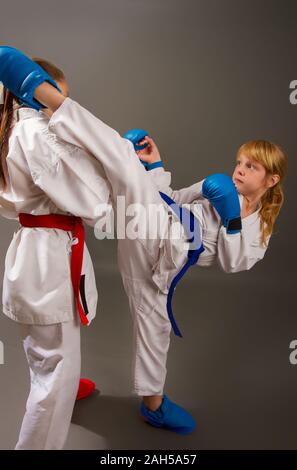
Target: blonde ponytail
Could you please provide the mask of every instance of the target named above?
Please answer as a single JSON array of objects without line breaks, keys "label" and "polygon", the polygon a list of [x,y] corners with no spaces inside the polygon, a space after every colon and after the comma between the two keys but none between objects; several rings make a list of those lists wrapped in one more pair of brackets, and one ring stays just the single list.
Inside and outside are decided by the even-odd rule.
[{"label": "blonde ponytail", "polygon": [[249,158],[263,165],[266,170],[267,174],[273,175],[275,174],[279,175],[279,182],[265,192],[261,199],[261,208],[259,213],[261,222],[262,242],[263,245],[267,245],[268,237],[272,234],[275,222],[279,214],[281,208],[284,202],[284,195],[282,185],[285,176],[287,172],[288,165],[287,156],[280,146],[268,141],[260,140],[254,140],[243,144],[238,151],[237,155],[243,153]]}]

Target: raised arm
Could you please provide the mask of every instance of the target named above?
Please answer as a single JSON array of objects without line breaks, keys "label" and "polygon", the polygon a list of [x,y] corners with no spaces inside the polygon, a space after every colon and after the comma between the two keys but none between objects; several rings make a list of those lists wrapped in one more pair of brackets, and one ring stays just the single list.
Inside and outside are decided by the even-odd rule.
[{"label": "raised arm", "polygon": [[[194,184],[188,187],[178,190],[171,189],[171,174],[169,171],[165,171],[163,162],[161,158],[159,150],[155,142],[151,137],[147,135],[142,140],[138,142],[138,146],[145,147],[138,151],[135,144],[134,147],[139,158],[146,166],[147,171],[159,191],[163,192],[170,196],[177,204],[190,204],[194,201],[202,198],[202,187],[203,181]],[[132,142],[134,144],[133,139]]]}]

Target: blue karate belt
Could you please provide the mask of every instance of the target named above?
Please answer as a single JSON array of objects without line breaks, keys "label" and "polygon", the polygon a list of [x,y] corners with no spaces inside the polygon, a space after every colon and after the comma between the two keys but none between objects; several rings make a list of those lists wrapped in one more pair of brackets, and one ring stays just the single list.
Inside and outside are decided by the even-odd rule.
[{"label": "blue karate belt", "polygon": [[177,216],[184,229],[190,243],[190,247],[188,251],[188,260],[173,279],[169,288],[167,299],[167,312],[174,332],[176,336],[183,337],[174,318],[172,306],[172,300],[175,289],[178,283],[192,265],[196,264],[201,253],[205,250],[202,242],[201,235],[200,224],[198,220],[190,210],[185,207],[182,207],[175,203],[176,202],[163,192],[158,192],[162,198],[170,207]]}]

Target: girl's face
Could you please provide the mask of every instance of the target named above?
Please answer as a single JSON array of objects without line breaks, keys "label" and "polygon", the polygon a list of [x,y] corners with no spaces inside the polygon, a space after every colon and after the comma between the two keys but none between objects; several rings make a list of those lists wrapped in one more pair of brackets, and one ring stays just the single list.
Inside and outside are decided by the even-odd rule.
[{"label": "girl's face", "polygon": [[261,197],[266,191],[270,187],[277,183],[279,179],[278,175],[269,175],[263,165],[249,158],[243,153],[237,157],[236,165],[232,177],[234,183],[239,193],[245,196]]}]

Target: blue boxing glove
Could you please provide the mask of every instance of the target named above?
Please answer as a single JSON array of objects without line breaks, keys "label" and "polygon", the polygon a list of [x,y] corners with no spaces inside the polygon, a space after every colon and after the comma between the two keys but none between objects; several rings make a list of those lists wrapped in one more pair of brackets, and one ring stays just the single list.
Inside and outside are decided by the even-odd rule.
[{"label": "blue boxing glove", "polygon": [[209,200],[220,216],[223,224],[226,229],[227,233],[232,234],[239,233],[242,227],[241,222],[241,211],[237,189],[230,176],[223,174],[215,174],[207,177],[204,181],[202,187],[202,196]]},{"label": "blue boxing glove", "polygon": [[135,128],[128,131],[123,135],[123,137],[129,140],[133,143],[135,151],[138,151],[143,149],[147,147],[148,145],[147,143],[143,145],[139,145],[138,142],[139,142],[149,135],[150,134],[146,131],[142,129]]},{"label": "blue boxing glove", "polygon": [[[142,150],[148,146],[148,143],[141,145],[138,143],[142,140],[147,136],[149,136],[148,132],[142,129],[135,128],[128,131],[123,135],[123,138],[125,138],[132,142],[135,150],[136,151]],[[162,167],[164,166],[162,161],[158,161],[153,163],[149,163],[144,161],[140,159],[140,161],[148,171],[158,167]]]},{"label": "blue boxing glove", "polygon": [[[138,151],[143,149],[147,147],[148,145],[147,143],[143,145],[140,145],[137,143],[144,139],[148,134],[149,136],[148,132],[142,129],[135,128],[128,131],[123,135],[123,137],[129,140],[133,143],[135,151]],[[148,163],[140,159],[141,163],[146,167],[147,167]]]},{"label": "blue boxing glove", "polygon": [[40,109],[45,107],[34,98],[35,89],[44,82],[47,81],[61,92],[54,80],[46,73],[40,65],[34,62],[20,51],[10,46],[0,46],[0,80],[7,89],[24,104],[39,111]]}]

